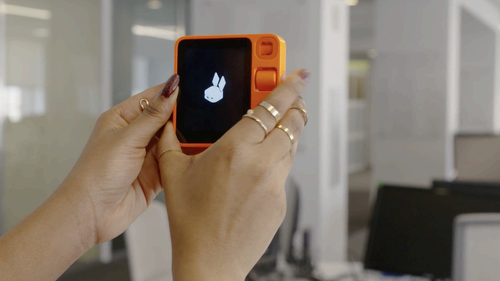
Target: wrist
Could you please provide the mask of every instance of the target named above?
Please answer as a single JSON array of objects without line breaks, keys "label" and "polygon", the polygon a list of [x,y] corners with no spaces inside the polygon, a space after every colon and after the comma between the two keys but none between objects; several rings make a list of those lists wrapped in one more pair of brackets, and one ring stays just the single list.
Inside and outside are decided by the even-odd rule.
[{"label": "wrist", "polygon": [[246,276],[242,277],[237,275],[233,275],[222,272],[217,269],[212,269],[206,270],[202,268],[195,266],[191,266],[179,269],[174,266],[173,269],[173,280],[176,281],[204,280],[207,281],[244,281]]},{"label": "wrist", "polygon": [[1,279],[14,280],[55,280],[75,261],[95,244],[95,233],[89,221],[93,221],[91,211],[86,204],[85,197],[81,195],[78,186],[70,186],[63,184],[40,206],[21,222],[7,233],[0,240],[0,270],[3,274]]},{"label": "wrist", "polygon": [[207,281],[244,281],[246,277],[247,273],[239,272],[233,268],[228,268],[228,264],[217,264],[217,262],[212,262],[218,258],[213,257],[210,262],[204,262],[197,258],[190,258],[186,256],[186,252],[179,255],[173,254],[172,269],[174,281],[204,280]]},{"label": "wrist", "polygon": [[67,215],[75,222],[74,234],[80,242],[83,250],[85,252],[89,250],[97,244],[95,221],[95,216],[92,204],[85,188],[71,181],[66,180],[53,195],[58,199],[55,200],[60,200],[65,207],[66,205]]}]

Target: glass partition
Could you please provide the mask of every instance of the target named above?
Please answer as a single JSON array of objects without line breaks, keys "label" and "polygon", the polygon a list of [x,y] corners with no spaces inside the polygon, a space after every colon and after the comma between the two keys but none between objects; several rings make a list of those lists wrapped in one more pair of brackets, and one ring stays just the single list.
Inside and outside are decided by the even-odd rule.
[{"label": "glass partition", "polygon": [[[9,230],[41,204],[57,187],[67,175],[83,148],[99,115],[110,107],[147,88],[165,82],[173,72],[174,41],[185,33],[185,0],[0,0],[0,235]],[[95,249],[85,256],[91,260],[97,258],[99,252]],[[117,248],[123,249],[123,240],[118,239]]]},{"label": "glass partition", "polygon": [[2,64],[3,73],[0,97],[2,125],[1,144],[0,186],[1,234],[9,230],[41,204],[60,184],[76,161],[85,144],[97,118],[103,110],[100,89],[100,0],[3,0],[0,5],[0,12],[2,19],[1,56],[5,59]]}]

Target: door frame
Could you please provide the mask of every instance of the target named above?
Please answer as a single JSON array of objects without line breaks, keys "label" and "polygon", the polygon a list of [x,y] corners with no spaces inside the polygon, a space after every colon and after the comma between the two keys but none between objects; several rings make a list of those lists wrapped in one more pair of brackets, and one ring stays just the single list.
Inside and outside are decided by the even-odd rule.
[{"label": "door frame", "polygon": [[[0,102],[0,236],[2,236],[5,230],[4,227],[4,219],[3,214],[2,199],[4,188],[4,166],[3,168],[4,160],[3,156],[4,150],[3,146],[4,142],[4,127],[6,115],[7,107],[6,102]],[[6,25],[6,17],[5,13],[0,12],[0,100],[5,101],[7,97],[6,92]],[[0,0],[0,10],[2,10],[5,4],[5,0]]]},{"label": "door frame", "polygon": [[[113,42],[114,38],[113,13],[114,6],[113,4],[113,0],[100,0],[101,4],[101,53],[100,78],[101,104],[102,104],[101,113],[109,109],[113,106],[113,59],[114,55]],[[172,0],[175,1],[176,21],[176,35],[179,37],[186,35],[189,17],[189,0]],[[113,259],[113,246],[112,241],[108,241],[99,245],[99,260],[103,263],[110,263]]]}]

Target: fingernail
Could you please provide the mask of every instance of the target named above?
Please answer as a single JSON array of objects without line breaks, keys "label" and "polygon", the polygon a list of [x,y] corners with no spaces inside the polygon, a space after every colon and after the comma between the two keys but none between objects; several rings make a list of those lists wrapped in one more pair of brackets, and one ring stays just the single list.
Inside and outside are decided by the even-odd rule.
[{"label": "fingernail", "polygon": [[175,91],[177,88],[179,84],[180,79],[179,75],[175,74],[169,78],[165,84],[165,85],[160,94],[166,98],[169,98]]},{"label": "fingernail", "polygon": [[304,69],[299,73],[301,74],[299,74],[303,81],[307,81],[310,75],[310,71],[306,69]]}]

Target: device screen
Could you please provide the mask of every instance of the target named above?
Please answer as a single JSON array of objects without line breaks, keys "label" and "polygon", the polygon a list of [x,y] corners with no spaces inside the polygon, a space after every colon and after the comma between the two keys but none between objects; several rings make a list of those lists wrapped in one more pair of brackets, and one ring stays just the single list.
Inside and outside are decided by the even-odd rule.
[{"label": "device screen", "polygon": [[177,134],[180,141],[184,143],[213,143],[238,122],[250,107],[251,97],[251,55],[252,49],[251,40],[244,38],[232,38],[230,39],[217,39],[185,40],[180,42],[178,48],[178,62],[177,71],[180,77],[180,91],[177,106]]}]

